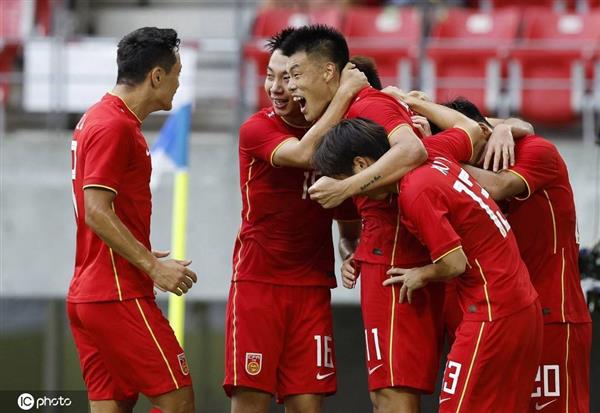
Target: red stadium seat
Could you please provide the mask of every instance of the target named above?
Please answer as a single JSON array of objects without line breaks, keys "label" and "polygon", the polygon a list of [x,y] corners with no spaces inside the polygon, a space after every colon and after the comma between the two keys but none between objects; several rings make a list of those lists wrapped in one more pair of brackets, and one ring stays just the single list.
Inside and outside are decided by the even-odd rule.
[{"label": "red stadium seat", "polygon": [[483,9],[507,7],[546,7],[550,9],[561,10],[574,9],[577,2],[581,2],[583,0],[529,0],[525,1],[521,0],[470,0],[468,4],[474,7],[479,7]]},{"label": "red stadium seat", "polygon": [[336,7],[327,7],[308,9],[289,8],[267,8],[259,10],[252,29],[251,37],[243,46],[244,63],[243,68],[243,78],[247,104],[251,107],[262,107],[270,104],[262,86],[269,58],[269,54],[264,47],[266,39],[287,27],[295,27],[313,23],[325,24],[333,27],[340,28],[343,16],[341,9]]},{"label": "red stadium seat", "polygon": [[592,68],[591,62],[600,39],[600,11],[584,14],[561,14],[545,9],[527,10],[523,19],[523,38],[511,53],[510,100],[512,109],[518,111],[525,117],[534,120],[555,123],[563,123],[571,121],[585,108]]},{"label": "red stadium seat", "polygon": [[496,111],[501,105],[501,94],[503,66],[510,48],[517,36],[520,18],[518,9],[507,8],[487,13],[481,13],[466,9],[451,9],[445,12],[434,25],[426,50],[427,61],[423,73],[423,89],[434,98],[439,101],[449,100],[459,96],[467,97],[488,113]]},{"label": "red stadium seat", "polygon": [[377,65],[378,71],[384,85],[389,84],[397,85],[406,90],[411,89],[413,75],[412,70],[418,58],[422,29],[422,20],[420,12],[416,8],[376,7],[355,7],[347,10],[343,31],[348,40],[351,55],[365,55],[373,58]]}]

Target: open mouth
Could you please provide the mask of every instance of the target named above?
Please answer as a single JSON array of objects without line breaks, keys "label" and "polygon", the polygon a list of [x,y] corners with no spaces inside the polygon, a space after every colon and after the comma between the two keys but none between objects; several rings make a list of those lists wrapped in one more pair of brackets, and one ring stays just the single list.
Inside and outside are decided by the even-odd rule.
[{"label": "open mouth", "polygon": [[289,99],[282,99],[271,96],[271,100],[273,104],[273,106],[277,109],[281,109],[281,110],[286,108],[289,102]]},{"label": "open mouth", "polygon": [[298,103],[301,111],[304,115],[306,108],[306,99],[300,96],[295,96],[294,99],[294,101]]}]

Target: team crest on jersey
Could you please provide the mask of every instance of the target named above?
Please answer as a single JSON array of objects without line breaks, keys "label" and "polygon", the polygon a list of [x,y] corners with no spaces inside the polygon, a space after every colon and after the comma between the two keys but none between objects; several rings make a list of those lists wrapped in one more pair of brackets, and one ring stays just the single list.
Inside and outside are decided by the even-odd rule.
[{"label": "team crest on jersey", "polygon": [[247,373],[251,375],[255,375],[259,374],[262,368],[262,353],[246,353],[245,364],[245,368]]},{"label": "team crest on jersey", "polygon": [[180,367],[181,370],[184,375],[189,375],[189,369],[186,358],[185,353],[182,353],[177,355]]}]

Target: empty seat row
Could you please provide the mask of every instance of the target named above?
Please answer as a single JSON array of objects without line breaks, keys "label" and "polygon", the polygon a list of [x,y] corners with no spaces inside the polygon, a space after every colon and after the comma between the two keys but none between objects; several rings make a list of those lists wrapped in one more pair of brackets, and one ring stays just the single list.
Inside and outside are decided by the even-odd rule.
[{"label": "empty seat row", "polygon": [[[251,41],[245,45],[246,69],[246,89],[254,98],[252,104],[267,104],[265,94],[261,91],[262,77],[269,57],[262,47],[265,38],[285,27],[309,23],[325,23],[325,18],[347,36],[352,55],[367,55],[375,59],[384,84],[395,84],[405,88],[422,88],[439,100],[444,100],[459,96],[469,97],[488,113],[502,113],[517,112],[534,121],[569,122],[581,114],[600,107],[600,78],[594,66],[600,55],[600,9],[583,14],[560,13],[546,7],[504,8],[483,12],[472,9],[435,9],[429,20],[431,28],[428,36],[422,31],[425,24],[420,8],[371,8],[355,7],[337,15],[330,9],[327,14],[304,14],[286,9],[278,9],[278,13],[288,13],[287,17],[281,15],[276,19],[269,17],[272,10],[263,10],[258,14]],[[264,22],[269,21],[269,30],[265,30]],[[262,74],[252,82],[250,77]]]}]

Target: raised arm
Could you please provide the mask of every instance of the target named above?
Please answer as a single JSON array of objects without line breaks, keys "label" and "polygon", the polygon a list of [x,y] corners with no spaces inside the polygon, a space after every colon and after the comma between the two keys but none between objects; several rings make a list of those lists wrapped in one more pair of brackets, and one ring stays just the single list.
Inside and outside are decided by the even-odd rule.
[{"label": "raised arm", "polygon": [[319,143],[328,130],[336,125],[344,116],[352,100],[359,91],[368,85],[365,75],[357,69],[350,63],[348,63],[342,73],[340,86],[324,114],[307,132],[302,139],[290,139],[286,141],[274,152],[272,160],[274,165],[289,167],[305,168],[307,169],[311,167],[311,159]]}]

